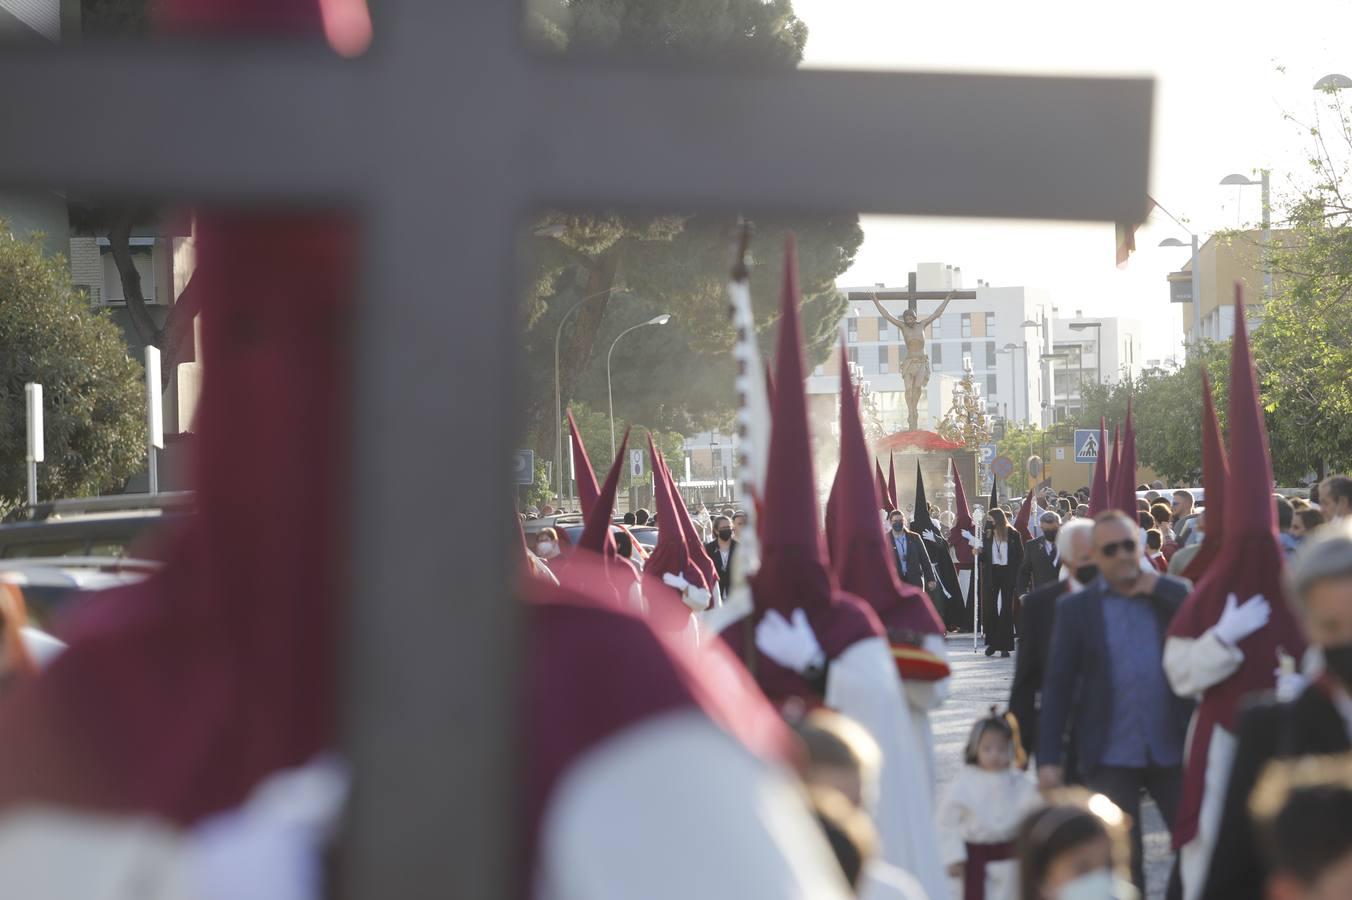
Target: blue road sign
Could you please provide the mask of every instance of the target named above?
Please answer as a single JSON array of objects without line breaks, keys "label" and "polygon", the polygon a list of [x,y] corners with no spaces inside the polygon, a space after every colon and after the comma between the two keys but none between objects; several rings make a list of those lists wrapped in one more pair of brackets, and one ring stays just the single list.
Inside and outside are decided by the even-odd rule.
[{"label": "blue road sign", "polygon": [[528,449],[515,451],[512,458],[512,470],[515,483],[519,485],[532,485],[535,477],[534,452]]},{"label": "blue road sign", "polygon": [[1098,429],[1076,429],[1074,433],[1074,455],[1075,462],[1093,464],[1097,462],[1101,451]]},{"label": "blue road sign", "polygon": [[980,461],[984,464],[988,465],[993,461],[997,454],[997,446],[995,443],[981,444],[980,451]]}]

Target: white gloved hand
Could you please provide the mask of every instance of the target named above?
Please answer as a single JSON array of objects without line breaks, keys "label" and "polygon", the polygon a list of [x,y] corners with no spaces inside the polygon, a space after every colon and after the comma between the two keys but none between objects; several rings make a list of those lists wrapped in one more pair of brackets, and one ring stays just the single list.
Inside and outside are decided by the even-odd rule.
[{"label": "white gloved hand", "polygon": [[1299,672],[1286,670],[1279,667],[1273,671],[1276,677],[1275,694],[1278,701],[1283,702],[1289,702],[1296,699],[1309,686],[1309,680]]},{"label": "white gloved hand", "polygon": [[1244,639],[1264,626],[1269,620],[1271,611],[1268,601],[1260,594],[1252,597],[1242,605],[1238,605],[1236,595],[1232,593],[1228,596],[1222,615],[1213,630],[1218,638],[1227,645],[1234,646]]},{"label": "white gloved hand", "polygon": [[972,532],[967,530],[960,531],[961,536],[967,540],[969,544],[976,540],[975,536]]},{"label": "white gloved hand", "polygon": [[769,611],[757,626],[755,635],[757,648],[773,661],[786,668],[799,672],[824,662],[824,654],[802,608],[793,610],[791,623],[775,610]]},{"label": "white gloved hand", "polygon": [[686,606],[694,612],[703,612],[710,607],[711,592],[696,585],[690,584],[682,592],[681,597]]},{"label": "white gloved hand", "polygon": [[678,573],[666,573],[661,577],[664,584],[679,591],[683,591],[690,586],[688,580]]},{"label": "white gloved hand", "polygon": [[938,539],[937,536],[933,530],[927,529],[922,533],[922,537],[926,540],[933,542],[937,542]]}]

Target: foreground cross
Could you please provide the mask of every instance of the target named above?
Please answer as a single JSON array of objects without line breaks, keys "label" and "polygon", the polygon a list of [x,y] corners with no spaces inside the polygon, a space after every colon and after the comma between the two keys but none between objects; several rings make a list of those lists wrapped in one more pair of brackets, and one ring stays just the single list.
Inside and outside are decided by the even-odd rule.
[{"label": "foreground cross", "polygon": [[[348,668],[347,746],[359,773],[346,897],[421,897],[506,897],[516,874],[511,848],[518,745],[514,734],[515,611],[504,596],[512,531],[506,489],[514,437],[515,333],[513,266],[515,227],[538,205],[626,205],[737,211],[855,210],[881,213],[1139,221],[1145,212],[1152,87],[1150,81],[917,74],[691,72],[618,67],[533,58],[522,48],[520,6],[493,0],[391,0],[380,5],[372,52],[357,62],[341,62],[317,46],[280,44],[138,45],[55,49],[7,48],[0,55],[0,182],[78,190],[272,205],[302,202],[349,207],[364,217],[367,248],[364,307],[359,319],[352,497],[355,573]],[[447,472],[476,472],[476,478],[452,481]]]}]

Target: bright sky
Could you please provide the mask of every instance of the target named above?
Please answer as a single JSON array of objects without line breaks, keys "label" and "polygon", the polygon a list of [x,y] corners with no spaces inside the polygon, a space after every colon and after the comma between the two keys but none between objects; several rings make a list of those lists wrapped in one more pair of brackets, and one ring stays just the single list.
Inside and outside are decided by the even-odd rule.
[{"label": "bright sky", "polygon": [[[1012,3],[1007,0],[946,0],[921,3],[896,0],[794,0],[795,11],[809,26],[806,67],[985,71],[1025,74],[1147,74],[1157,79],[1150,195],[1204,238],[1215,229],[1257,221],[1260,205],[1258,187],[1219,187],[1222,176],[1272,168],[1274,219],[1280,219],[1281,199],[1305,174],[1309,142],[1299,126],[1282,120],[1286,112],[1308,124],[1325,98],[1311,89],[1319,78],[1334,71],[1352,75],[1352,3],[1347,0],[1138,0],[1115,4],[1065,0]],[[1161,324],[1146,331],[1146,357],[1163,357],[1181,343],[1180,308],[1167,303],[1166,274],[1187,262],[1188,249],[1156,247],[1163,238],[1188,236],[1157,211],[1137,234],[1137,251],[1123,271],[1116,268],[1111,224],[1047,224],[985,220],[864,217],[865,242],[841,284],[902,283],[917,262],[938,261],[961,266],[969,288],[980,277],[996,285],[1025,285],[1050,289],[1063,317],[1083,308],[1086,315],[1126,315]]]}]

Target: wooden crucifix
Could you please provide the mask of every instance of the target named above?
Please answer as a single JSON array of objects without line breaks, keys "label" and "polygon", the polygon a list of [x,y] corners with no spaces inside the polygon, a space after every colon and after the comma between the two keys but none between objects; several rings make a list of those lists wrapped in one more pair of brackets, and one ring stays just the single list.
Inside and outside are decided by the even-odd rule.
[{"label": "wooden crucifix", "polygon": [[740,211],[839,210],[916,215],[1138,221],[1145,215],[1153,85],[1149,79],[1014,77],[964,74],[807,71],[768,74],[704,64],[688,70],[535,56],[523,45],[523,5],[499,0],[390,0],[375,6],[374,45],[360,60],[340,60],[317,42],[228,40],[6,48],[0,56],[0,182],[96,193],[265,205],[338,205],[365,217],[364,306],[352,334],[357,360],[351,483],[352,586],[345,723],[357,787],[344,896],[497,898],[515,893],[515,799],[521,771],[514,688],[519,661],[516,606],[505,597],[514,578],[508,477],[519,403],[514,235],[534,208],[619,206]]},{"label": "wooden crucifix", "polygon": [[[848,292],[849,300],[871,300],[881,316],[897,327],[906,347],[906,356],[901,360],[900,371],[904,385],[904,395],[908,412],[908,428],[912,431],[918,430],[918,405],[930,378],[930,366],[924,343],[925,328],[942,314],[952,299],[976,299],[976,291],[957,290],[941,291],[917,291],[917,272],[910,272],[908,276],[908,289],[902,291]],[[884,299],[890,300],[907,299],[908,308],[899,319],[881,304]],[[921,299],[941,301],[937,309],[923,318],[917,314],[917,301]]]}]

